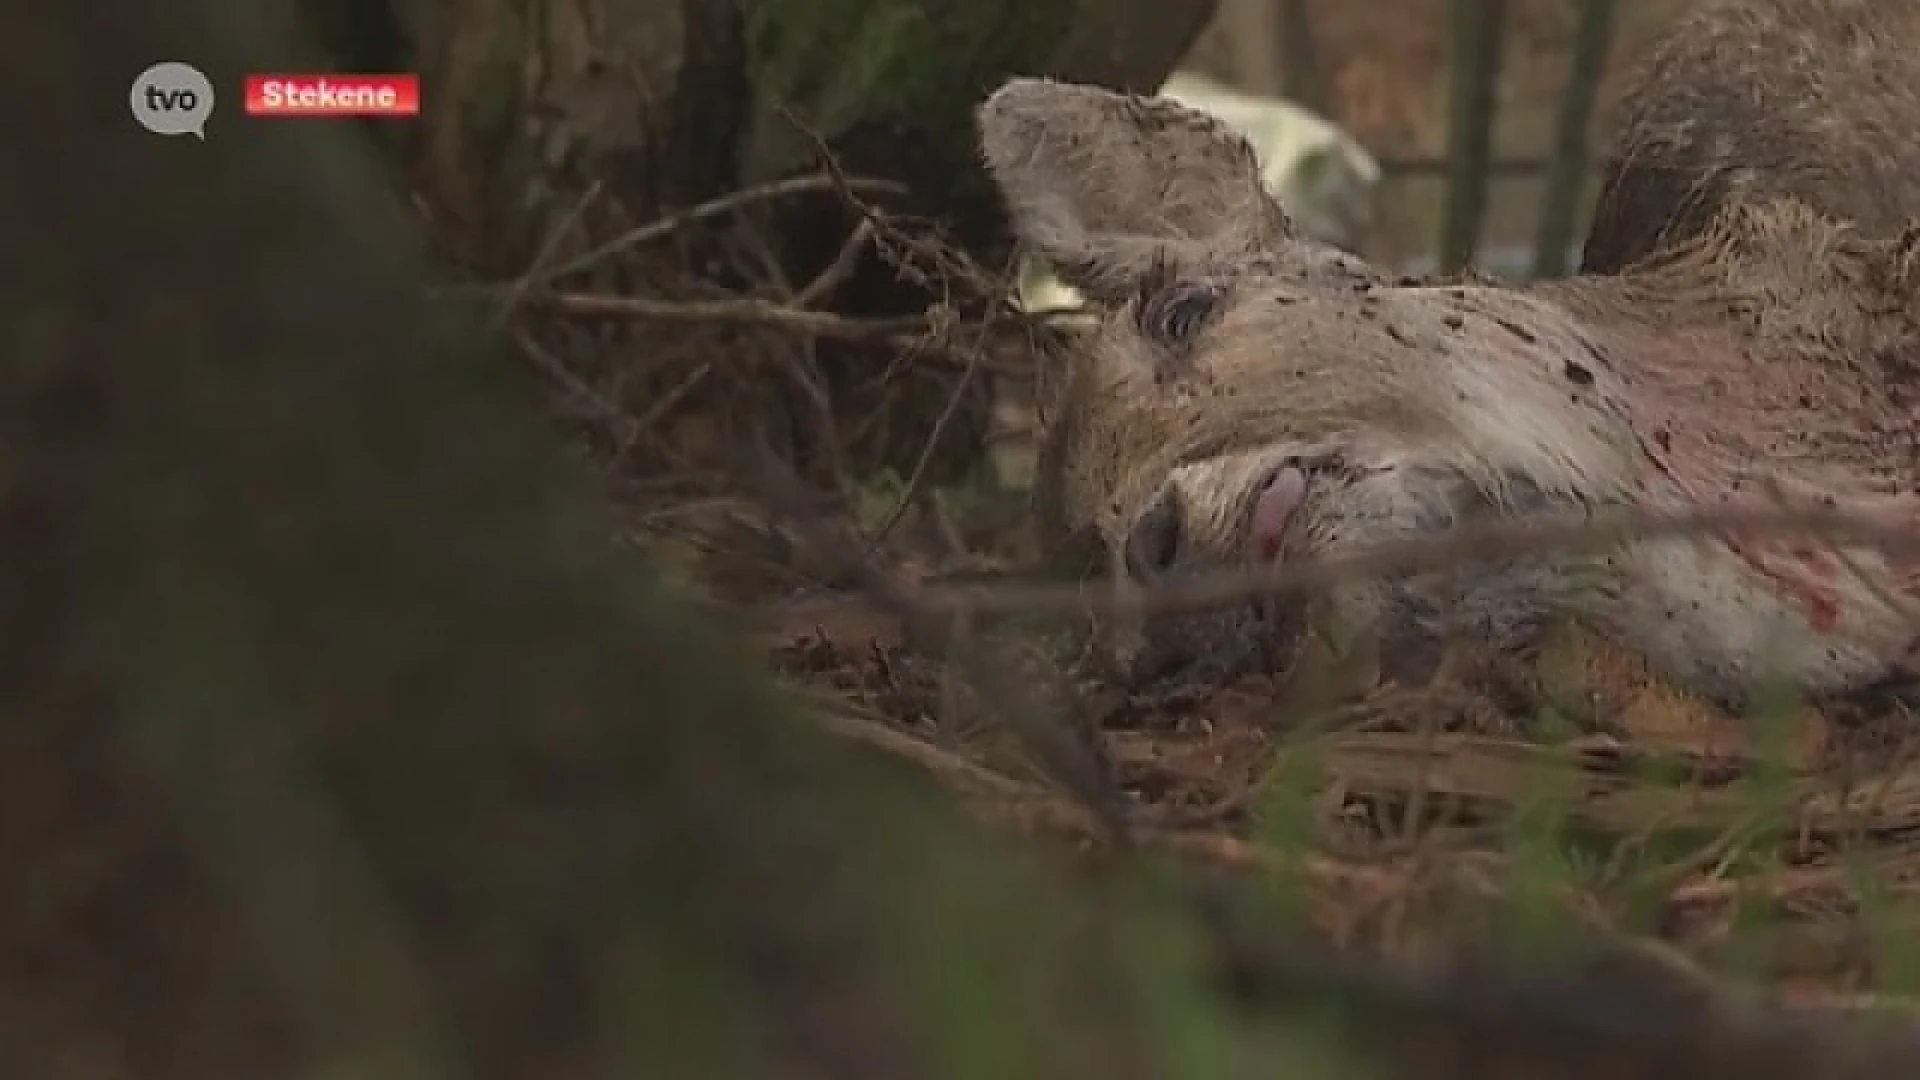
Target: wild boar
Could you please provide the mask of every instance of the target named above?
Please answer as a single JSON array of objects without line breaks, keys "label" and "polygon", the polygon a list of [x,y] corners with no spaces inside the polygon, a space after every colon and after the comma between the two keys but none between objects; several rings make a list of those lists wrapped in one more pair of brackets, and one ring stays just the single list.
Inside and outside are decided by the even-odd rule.
[{"label": "wild boar", "polygon": [[1897,235],[1912,220],[1920,168],[1920,83],[1915,67],[1920,48],[1920,2],[1901,0],[1708,0],[1678,20],[1631,75],[1614,119],[1601,188],[1583,252],[1582,270],[1611,273],[1665,247],[1689,241],[1710,228],[1727,203],[1790,196],[1829,216],[1851,222],[1867,237]]},{"label": "wild boar", "polygon": [[[1605,508],[1676,512],[1765,501],[1839,508],[1920,532],[1913,364],[1920,359],[1920,246],[1910,234],[1879,235],[1778,190],[1725,196],[1708,222],[1619,273],[1516,288],[1478,282],[1398,284],[1353,258],[1303,241],[1262,183],[1252,147],[1217,121],[1169,101],[1033,79],[1013,79],[980,108],[983,153],[1021,238],[1098,306],[1046,421],[1035,508],[1061,548],[1088,541],[1126,581],[1157,581],[1195,570],[1337,555],[1386,541],[1436,537],[1464,521],[1517,518],[1578,522]],[[1855,688],[1902,672],[1916,640],[1914,562],[1906,551],[1749,534],[1634,539],[1600,552],[1542,550],[1523,559],[1463,565],[1457,572],[1331,582],[1314,617],[1337,634],[1371,633],[1416,646],[1468,634],[1499,648],[1519,648],[1564,616],[1646,657],[1678,686],[1735,706],[1761,681],[1816,693]],[[1300,622],[1293,606],[1251,602],[1156,628],[1165,659],[1231,669],[1251,661]]]}]

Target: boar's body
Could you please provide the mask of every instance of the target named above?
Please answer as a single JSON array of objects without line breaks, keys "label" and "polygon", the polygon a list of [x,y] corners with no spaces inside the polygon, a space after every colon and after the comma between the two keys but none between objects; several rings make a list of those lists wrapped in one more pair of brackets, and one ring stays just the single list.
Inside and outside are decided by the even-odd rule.
[{"label": "boar's body", "polygon": [[[1822,204],[1752,175],[1714,195],[1713,211],[1612,273],[1512,289],[1483,282],[1396,284],[1357,260],[1302,241],[1262,184],[1252,149],[1213,120],[1169,102],[1034,80],[1013,80],[981,107],[983,149],[1023,239],[1096,303],[1097,315],[1046,413],[1036,507],[1063,543],[1091,539],[1122,586],[1203,571],[1352,553],[1385,542],[1437,537],[1463,522],[1525,518],[1576,524],[1608,508],[1676,514],[1723,506],[1833,508],[1920,536],[1920,243],[1855,221],[1846,205],[1874,206],[1888,224],[1912,192],[1875,193],[1892,178],[1837,180]],[[1735,705],[1764,683],[1824,694],[1905,675],[1920,634],[1920,562],[1909,549],[1750,533],[1634,537],[1599,552],[1542,548],[1520,559],[1469,562],[1448,572],[1331,580],[1311,605],[1242,602],[1200,615],[1149,619],[1143,643],[1163,661],[1229,669],[1268,656],[1267,645],[1310,621],[1335,635],[1427,646],[1464,633],[1499,647],[1526,647],[1550,623],[1569,616],[1652,662],[1678,686]],[[1793,57],[1798,38],[1760,36],[1748,60],[1765,68],[1768,48]],[[1691,203],[1667,194],[1670,224]],[[1842,143],[1849,113],[1826,115]]]},{"label": "boar's body", "polygon": [[1920,1],[1903,0],[1709,0],[1681,19],[1634,73],[1621,102],[1581,266],[1588,273],[1607,273],[1704,232],[1728,203],[1777,196],[1792,197],[1873,237],[1897,236],[1920,210]]}]

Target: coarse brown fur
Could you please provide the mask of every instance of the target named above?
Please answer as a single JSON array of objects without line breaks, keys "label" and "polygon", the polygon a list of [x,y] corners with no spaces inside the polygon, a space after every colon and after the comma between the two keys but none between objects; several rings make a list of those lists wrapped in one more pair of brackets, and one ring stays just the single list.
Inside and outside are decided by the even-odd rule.
[{"label": "coarse brown fur", "polygon": [[[1488,284],[1391,284],[1366,267],[1300,243],[1259,185],[1250,150],[1208,120],[1169,104],[1035,80],[1013,80],[982,107],[983,148],[1024,238],[1106,305],[1049,416],[1039,501],[1057,536],[1092,535],[1125,579],[1249,562],[1250,509],[1267,476],[1293,462],[1311,474],[1309,496],[1288,524],[1282,558],[1332,555],[1485,517],[1581,518],[1607,506],[1672,511],[1764,500],[1845,507],[1920,529],[1913,372],[1920,361],[1920,261],[1906,232],[1883,236],[1777,192],[1728,194],[1704,227],[1624,273],[1516,289]],[[1322,602],[1333,630],[1436,640],[1464,631],[1499,646],[1527,644],[1548,621],[1570,615],[1651,659],[1682,687],[1738,703],[1763,679],[1818,693],[1879,681],[1902,665],[1917,633],[1915,566],[1893,553],[1751,537],[1638,540],[1599,554],[1542,554],[1447,575],[1340,582]],[[1237,661],[1274,630],[1251,605],[1186,624],[1184,652]]]},{"label": "coarse brown fur", "polygon": [[1631,76],[1617,113],[1603,181],[1583,255],[1583,271],[1612,273],[1669,245],[1687,242],[1709,228],[1724,205],[1774,196],[1792,197],[1831,217],[1852,222],[1867,236],[1881,239],[1899,233],[1912,216],[1920,159],[1920,84],[1914,66],[1920,43],[1920,1],[1901,0],[1707,0],[1678,21]]}]

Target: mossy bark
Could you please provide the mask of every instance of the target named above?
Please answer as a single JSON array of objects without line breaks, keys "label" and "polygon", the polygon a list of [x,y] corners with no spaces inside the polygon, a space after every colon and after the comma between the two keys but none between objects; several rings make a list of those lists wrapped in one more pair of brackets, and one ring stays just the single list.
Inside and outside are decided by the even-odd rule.
[{"label": "mossy bark", "polygon": [[970,3],[887,0],[747,0],[747,29],[756,105],[743,167],[749,179],[766,179],[809,166],[816,151],[811,134],[852,152],[860,169],[901,179],[959,221],[962,233],[991,197],[977,164],[973,109],[1001,81],[1013,74],[1035,74],[1147,92],[1160,84],[1213,13],[1213,0],[1126,0],[980,0]]},{"label": "mossy bark", "polygon": [[[747,15],[749,51],[756,102],[744,165],[748,181],[765,180],[815,166],[815,134],[852,153],[851,167],[866,174],[897,172],[925,198],[952,212],[979,201],[985,190],[976,177],[972,107],[1009,73],[1042,70],[1073,22],[1078,0],[988,0],[967,4],[896,0],[748,0]],[[955,190],[957,176],[975,181]]]}]

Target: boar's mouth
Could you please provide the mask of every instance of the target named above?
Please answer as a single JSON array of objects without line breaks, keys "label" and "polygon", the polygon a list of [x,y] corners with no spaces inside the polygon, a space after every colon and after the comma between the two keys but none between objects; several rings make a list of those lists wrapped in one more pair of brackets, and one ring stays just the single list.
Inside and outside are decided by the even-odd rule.
[{"label": "boar's mouth", "polygon": [[[1136,689],[1219,684],[1249,673],[1276,671],[1305,629],[1306,598],[1291,592],[1261,592],[1195,611],[1163,614],[1149,620],[1149,639],[1133,663],[1132,680]],[[1235,541],[1241,566],[1267,566],[1305,548],[1308,507],[1329,489],[1325,485],[1350,479],[1354,473],[1346,457],[1331,451],[1279,453],[1240,475]],[[1212,558],[1197,559],[1191,566],[1223,568],[1218,558],[1227,553],[1215,547]],[[1174,547],[1167,547],[1158,559],[1140,560],[1155,565],[1172,565]],[[1178,545],[1176,536],[1163,542]]]},{"label": "boar's mouth", "polygon": [[[1258,473],[1250,486],[1242,528],[1244,558],[1249,566],[1269,566],[1284,560],[1289,553],[1298,553],[1302,545],[1303,511],[1322,491],[1326,483],[1345,471],[1345,463],[1337,454],[1288,454]],[[1263,592],[1252,600],[1252,613],[1260,630],[1265,666],[1272,667],[1281,656],[1287,655],[1304,629],[1304,597],[1292,592]]]},{"label": "boar's mouth", "polygon": [[1245,559],[1254,565],[1266,565],[1279,561],[1297,542],[1295,537],[1303,509],[1313,497],[1324,480],[1342,469],[1343,461],[1335,454],[1295,455],[1282,458],[1258,474],[1250,487],[1242,529]]}]

